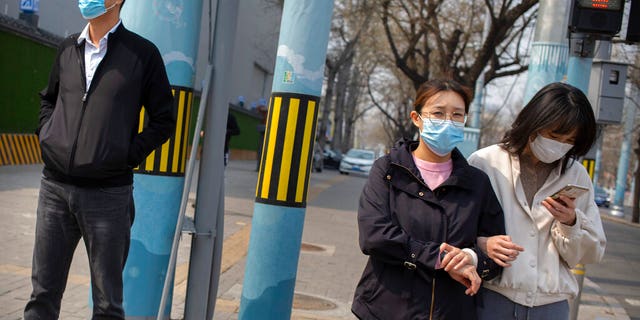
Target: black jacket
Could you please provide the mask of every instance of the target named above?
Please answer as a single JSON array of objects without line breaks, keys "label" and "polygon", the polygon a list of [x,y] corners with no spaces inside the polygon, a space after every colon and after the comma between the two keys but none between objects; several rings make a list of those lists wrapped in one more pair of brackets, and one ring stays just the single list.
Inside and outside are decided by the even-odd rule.
[{"label": "black jacket", "polygon": [[466,296],[464,286],[455,281],[444,270],[434,270],[441,243],[445,242],[460,248],[472,248],[478,255],[478,274],[484,279],[495,277],[502,269],[476,247],[476,237],[505,234],[503,212],[486,174],[476,168],[469,165],[457,149],[452,152],[453,170],[450,177],[433,191],[424,183],[410,153],[419,143],[400,140],[389,154],[376,161],[361,195],[358,213],[359,236],[360,246],[364,254],[369,255],[368,262],[356,289],[352,310],[355,315],[362,319],[476,319],[474,297]]},{"label": "black jacket", "polygon": [[[171,136],[175,123],[173,97],[163,62],[158,49],[149,41],[129,31],[121,24],[108,38],[107,53],[97,68],[89,88],[85,88],[84,41],[77,43],[79,33],[66,38],[59,48],[49,79],[48,86],[40,93],[41,105],[38,132],[45,166],[44,175],[62,182],[83,186],[118,186],[132,183],[132,170],[152,151]],[[138,133],[142,105],[149,120],[142,133]]]}]

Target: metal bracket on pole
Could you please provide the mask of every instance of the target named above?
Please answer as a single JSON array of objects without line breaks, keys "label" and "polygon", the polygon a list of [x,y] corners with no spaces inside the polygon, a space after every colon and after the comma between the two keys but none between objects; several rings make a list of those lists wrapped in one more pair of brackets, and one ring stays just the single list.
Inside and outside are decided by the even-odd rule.
[{"label": "metal bracket on pole", "polygon": [[197,232],[195,225],[194,219],[190,217],[186,216],[184,216],[184,220],[182,229],[182,233],[190,235],[194,237],[210,237],[214,235],[211,231],[207,232]]},{"label": "metal bracket on pole", "polygon": [[583,33],[571,33],[570,38],[570,55],[572,56],[584,58],[594,58],[595,42],[596,38],[592,35]]}]

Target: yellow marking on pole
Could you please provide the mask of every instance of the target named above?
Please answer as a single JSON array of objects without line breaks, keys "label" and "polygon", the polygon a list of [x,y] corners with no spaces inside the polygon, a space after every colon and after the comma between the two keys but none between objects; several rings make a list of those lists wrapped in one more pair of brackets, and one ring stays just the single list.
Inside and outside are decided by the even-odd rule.
[{"label": "yellow marking on pole", "polygon": [[593,159],[583,159],[582,162],[583,165],[586,169],[587,170],[590,177],[593,180],[595,169],[595,160]]},{"label": "yellow marking on pole", "polygon": [[281,165],[278,183],[277,200],[286,201],[292,160],[295,137],[300,99],[291,98],[290,100],[286,126],[284,144],[282,150],[282,163]]},{"label": "yellow marking on pole", "polygon": [[172,140],[167,140],[162,146],[161,156],[159,172],[167,172],[169,153],[169,148],[171,141]]},{"label": "yellow marking on pole", "polygon": [[[180,170],[180,172],[185,172],[186,158],[187,147],[188,133],[190,122],[191,116],[190,118],[192,102],[193,97],[193,93],[189,91],[188,95],[187,104],[187,110],[185,114],[186,120],[184,129],[182,148],[183,148],[182,163]],[[176,135],[176,139],[180,139],[177,137]],[[194,134],[200,134],[198,133],[200,132],[196,133]],[[196,156],[194,155],[189,155],[192,156]]]},{"label": "yellow marking on pole", "polygon": [[583,264],[577,264],[572,270],[571,268],[572,273],[576,275],[584,275],[585,273],[585,268]]},{"label": "yellow marking on pole", "polygon": [[172,172],[178,172],[179,168],[178,169],[180,155],[181,151],[181,139],[182,129],[183,115],[184,101],[185,91],[180,91],[179,96],[178,111],[177,116],[174,146],[174,150],[172,166]]},{"label": "yellow marking on pole", "polygon": [[149,171],[153,171],[155,160],[155,151],[156,150],[152,151],[146,159],[145,164],[145,170]]},{"label": "yellow marking on pole", "polygon": [[309,154],[310,146],[314,143],[313,138],[313,133],[312,133],[315,110],[315,101],[309,101],[308,108],[306,116],[305,125],[303,141],[302,157],[300,162],[296,192],[295,202],[302,202],[304,194],[306,178],[309,173],[310,175],[310,167],[307,171],[307,164],[309,160]]},{"label": "yellow marking on pole", "polygon": [[144,122],[145,110],[143,106],[140,111],[140,113],[139,117],[140,117],[138,133],[142,132],[144,127]]},{"label": "yellow marking on pole", "polygon": [[[272,171],[273,163],[273,159],[276,140],[278,127],[278,123],[281,106],[282,98],[277,96],[274,100],[273,115],[271,119],[269,131],[269,142],[266,146],[268,147],[266,151],[265,160],[265,169],[263,175],[263,180],[261,193],[261,197],[266,199],[268,196]],[[264,145],[263,147],[263,153],[264,151]]]}]

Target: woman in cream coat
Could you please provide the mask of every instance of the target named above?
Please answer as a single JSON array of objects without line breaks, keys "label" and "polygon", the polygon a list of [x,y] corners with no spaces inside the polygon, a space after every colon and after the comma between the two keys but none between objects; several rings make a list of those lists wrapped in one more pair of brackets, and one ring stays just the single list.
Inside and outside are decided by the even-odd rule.
[{"label": "woman in cream coat", "polygon": [[[570,269],[577,264],[598,263],[604,254],[606,241],[594,195],[592,183],[587,171],[577,160],[588,152],[595,140],[596,134],[595,118],[589,101],[581,91],[567,84],[553,83],[541,89],[522,110],[500,144],[491,146],[477,151],[470,156],[469,163],[486,172],[504,210],[506,230],[506,235],[479,239],[479,244],[497,264],[505,267],[501,276],[485,283],[481,291],[477,309],[479,319],[568,319],[569,313],[568,299],[575,297],[578,291],[578,284]],[[568,184],[587,187],[590,191],[576,198],[561,196],[555,200],[549,197]]]}]

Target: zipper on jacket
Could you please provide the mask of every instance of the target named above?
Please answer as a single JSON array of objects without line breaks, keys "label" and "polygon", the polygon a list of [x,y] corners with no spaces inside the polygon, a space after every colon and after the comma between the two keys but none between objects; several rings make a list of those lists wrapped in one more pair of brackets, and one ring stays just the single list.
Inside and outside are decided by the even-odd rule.
[{"label": "zipper on jacket", "polygon": [[436,279],[434,276],[432,283],[431,298],[431,302],[429,316],[429,320],[431,320],[433,319],[433,315],[435,296],[435,285]]},{"label": "zipper on jacket", "polygon": [[[80,66],[81,72],[81,77],[83,89],[84,93],[81,99],[82,105],[81,113],[74,142],[72,147],[69,165],[68,166],[68,174],[71,174],[71,170],[74,162],[76,153],[78,140],[84,117],[87,103],[87,98],[92,85],[94,83],[93,80],[89,87],[86,86],[86,71],[84,55],[84,47],[87,44],[83,42],[82,44],[77,46],[78,59],[77,60]],[[98,65],[94,73],[94,79],[102,67],[104,61],[109,53],[108,49],[104,56]]]},{"label": "zipper on jacket", "polygon": [[86,108],[86,101],[88,93],[88,89],[86,86],[86,75],[84,57],[84,49],[85,43],[80,44],[82,45],[77,45],[76,50],[78,55],[77,60],[78,64],[80,65],[82,85],[84,93],[81,99],[82,103],[82,107],[80,117],[78,124],[76,133],[71,151],[70,159],[67,170],[68,170],[67,174],[71,174],[71,172],[75,158],[76,148],[77,150],[78,139],[84,116]]}]

